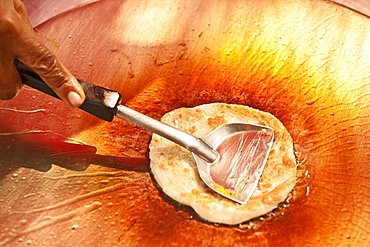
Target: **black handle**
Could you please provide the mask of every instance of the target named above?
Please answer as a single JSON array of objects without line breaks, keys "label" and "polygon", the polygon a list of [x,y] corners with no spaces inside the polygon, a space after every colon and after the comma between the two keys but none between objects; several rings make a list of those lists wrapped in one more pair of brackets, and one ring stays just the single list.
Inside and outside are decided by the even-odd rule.
[{"label": "black handle", "polygon": [[[121,99],[121,95],[117,92],[113,90],[96,85],[77,79],[81,85],[85,93],[86,99],[85,101],[79,108],[95,116],[107,121],[112,121],[117,112],[117,107]],[[23,83],[29,86],[52,96],[56,98],[60,99],[54,91],[42,80],[38,74],[18,60],[16,60],[15,63],[17,69],[21,77]]]}]

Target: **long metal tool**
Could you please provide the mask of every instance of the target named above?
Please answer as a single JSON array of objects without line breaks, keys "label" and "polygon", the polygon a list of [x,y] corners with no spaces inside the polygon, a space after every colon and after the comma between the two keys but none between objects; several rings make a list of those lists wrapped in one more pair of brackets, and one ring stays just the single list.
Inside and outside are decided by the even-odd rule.
[{"label": "long metal tool", "polygon": [[[243,204],[247,202],[253,193],[257,185],[267,160],[273,142],[274,132],[270,127],[247,123],[233,123],[224,125],[214,130],[208,135],[204,137],[197,137],[156,120],[120,104],[121,95],[116,91],[79,80],[86,96],[86,100],[80,108],[106,121],[112,121],[115,116],[123,119],[172,141],[192,152],[201,178],[206,185],[218,193],[230,199]],[[32,70],[17,60],[15,63],[23,82],[32,87],[59,99],[55,92]]]}]

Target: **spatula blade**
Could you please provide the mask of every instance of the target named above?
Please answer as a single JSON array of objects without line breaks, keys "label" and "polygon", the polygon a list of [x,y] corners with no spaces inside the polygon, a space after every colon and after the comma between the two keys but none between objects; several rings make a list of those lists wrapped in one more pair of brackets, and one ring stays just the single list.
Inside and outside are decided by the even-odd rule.
[{"label": "spatula blade", "polygon": [[273,143],[274,135],[273,129],[269,127],[259,125],[238,123],[234,124],[225,125],[215,130],[201,140],[204,141],[219,153],[219,159],[212,163],[208,163],[194,155],[198,166],[199,173],[203,181],[211,188],[218,193],[226,197],[239,203],[244,204],[249,200],[258,184],[269,155]]}]

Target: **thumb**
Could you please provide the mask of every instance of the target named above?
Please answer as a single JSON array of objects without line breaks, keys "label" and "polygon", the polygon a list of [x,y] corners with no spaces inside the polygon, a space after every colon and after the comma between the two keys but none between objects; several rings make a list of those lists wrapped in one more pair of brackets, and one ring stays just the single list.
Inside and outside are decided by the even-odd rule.
[{"label": "thumb", "polygon": [[23,49],[18,53],[19,57],[18,59],[24,63],[36,72],[55,92],[61,99],[69,105],[75,107],[81,106],[85,99],[85,95],[81,86],[76,79],[68,70],[50,50],[35,37],[33,37],[33,41],[22,47],[29,49]]}]

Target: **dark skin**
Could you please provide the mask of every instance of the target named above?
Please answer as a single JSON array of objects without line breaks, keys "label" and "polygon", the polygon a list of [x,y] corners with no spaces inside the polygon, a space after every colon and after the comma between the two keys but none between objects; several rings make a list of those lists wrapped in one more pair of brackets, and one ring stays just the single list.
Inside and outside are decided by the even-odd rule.
[{"label": "dark skin", "polygon": [[0,100],[6,100],[14,98],[22,88],[23,85],[14,64],[14,60],[18,59],[39,74],[42,79],[57,93],[60,98],[70,106],[77,107],[83,103],[85,96],[83,91],[76,79],[51,51],[38,39],[29,21],[25,6],[20,0],[1,0],[0,3]]}]

